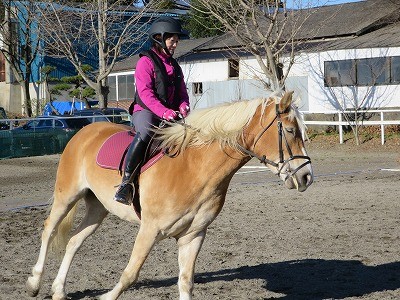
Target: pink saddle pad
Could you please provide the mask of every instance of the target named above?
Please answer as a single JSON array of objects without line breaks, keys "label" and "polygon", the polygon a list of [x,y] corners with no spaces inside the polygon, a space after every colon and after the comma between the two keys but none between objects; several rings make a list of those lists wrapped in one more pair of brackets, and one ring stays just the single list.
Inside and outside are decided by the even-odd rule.
[{"label": "pink saddle pad", "polygon": [[[109,169],[118,170],[124,170],[124,163],[125,153],[127,149],[133,140],[135,134],[130,131],[122,131],[114,134],[109,137],[103,144],[100,148],[96,160],[97,164],[101,167]],[[163,151],[159,151],[148,160],[141,168],[141,172],[143,172],[149,168],[165,155]]]}]

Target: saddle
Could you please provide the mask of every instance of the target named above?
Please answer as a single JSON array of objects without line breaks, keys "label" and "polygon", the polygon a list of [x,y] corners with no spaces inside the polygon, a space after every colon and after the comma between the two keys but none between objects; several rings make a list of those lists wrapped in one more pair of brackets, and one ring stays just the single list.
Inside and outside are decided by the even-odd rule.
[{"label": "saddle", "polygon": [[[132,130],[125,130],[114,134],[104,141],[97,154],[96,162],[100,167],[119,171],[121,175],[125,166],[125,157],[128,149],[136,133]],[[159,149],[159,143],[153,140],[146,151],[145,160],[141,167],[140,174],[144,172],[152,166],[165,155],[165,152]],[[135,187],[135,193],[132,200],[135,211],[140,220],[140,210],[141,212],[139,197],[139,186],[137,180],[133,183]]]}]

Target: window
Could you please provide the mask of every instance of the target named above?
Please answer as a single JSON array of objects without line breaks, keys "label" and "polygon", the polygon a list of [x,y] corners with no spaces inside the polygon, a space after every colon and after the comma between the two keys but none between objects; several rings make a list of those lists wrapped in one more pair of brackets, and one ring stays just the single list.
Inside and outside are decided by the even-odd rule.
[{"label": "window", "polygon": [[202,82],[196,82],[192,83],[192,91],[193,95],[202,95],[203,93],[203,89]]},{"label": "window", "polygon": [[346,86],[370,86],[377,85],[400,84],[400,56],[396,56],[394,57],[385,57],[369,58],[348,60],[328,61],[324,62],[324,80],[325,86],[333,87]]},{"label": "window", "polygon": [[231,78],[238,78],[239,76],[239,60],[235,59],[229,59],[228,62],[229,68],[228,73],[228,77]]},{"label": "window", "polygon": [[117,100],[116,82],[116,76],[109,76],[108,79],[109,92],[108,99],[111,100]]},{"label": "window", "polygon": [[342,60],[340,61],[328,61],[324,63],[325,75],[325,86],[329,86],[333,87],[355,85],[355,60]]},{"label": "window", "polygon": [[42,127],[53,127],[53,120],[43,120],[39,122],[39,126]]},{"label": "window", "polygon": [[63,123],[59,120],[55,120],[55,127],[63,127]]},{"label": "window", "polygon": [[357,66],[357,85],[362,86],[368,86],[388,84],[390,83],[390,68],[389,59],[384,57],[378,58],[360,59],[356,60]]},{"label": "window", "polygon": [[135,83],[133,74],[125,74],[127,75],[108,76],[109,96],[109,100],[115,100],[113,101],[124,100],[132,100],[134,99],[135,91]]},{"label": "window", "polygon": [[25,125],[23,126],[27,128],[25,129],[36,129],[34,128],[38,127],[39,123],[39,120],[34,120],[29,122]]},{"label": "window", "polygon": [[127,75],[122,75],[118,76],[118,100],[133,100],[134,96],[135,87],[134,86],[134,76],[131,74]]},{"label": "window", "polygon": [[398,56],[396,57],[392,57],[391,64],[391,78],[393,83],[395,83],[399,84],[400,82],[400,57]]}]

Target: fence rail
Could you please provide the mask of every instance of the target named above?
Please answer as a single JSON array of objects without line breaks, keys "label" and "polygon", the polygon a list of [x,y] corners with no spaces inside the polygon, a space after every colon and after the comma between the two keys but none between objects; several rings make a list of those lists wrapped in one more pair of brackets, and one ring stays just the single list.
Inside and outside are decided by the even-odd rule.
[{"label": "fence rail", "polygon": [[[343,130],[343,126],[354,126],[358,123],[358,125],[363,126],[380,126],[381,138],[381,144],[383,145],[385,142],[385,125],[400,125],[400,118],[396,120],[385,120],[385,113],[400,113],[400,109],[393,109],[389,110],[360,110],[356,113],[376,113],[380,115],[380,120],[370,120],[360,121],[356,122],[352,121],[343,120],[343,114],[354,114],[356,111],[332,111],[324,112],[324,114],[338,115],[338,121],[303,121],[307,125],[325,125],[330,126],[328,125],[338,126],[339,130],[339,141],[341,144],[344,143]],[[312,113],[306,111],[302,111],[303,115],[312,114]]]},{"label": "fence rail", "polygon": [[[63,149],[68,141],[75,132],[66,133],[54,127],[54,122],[50,131],[45,133],[35,132],[27,133],[21,132],[17,134],[13,129],[18,124],[33,120],[32,118],[27,119],[0,119],[1,123],[10,125],[10,130],[0,130],[0,159],[5,158],[60,153]],[[360,113],[376,113],[380,115],[380,120],[374,120],[360,121],[360,126],[380,126],[381,138],[381,144],[385,144],[385,126],[392,125],[400,125],[400,117],[397,117],[393,120],[384,114],[391,113],[400,113],[400,109],[394,110],[380,110],[358,111]],[[355,111],[330,111],[323,113],[329,115],[337,115],[337,121],[320,121],[308,120],[304,121],[307,126],[337,126],[339,129],[339,142],[344,143],[343,130],[343,126],[356,125],[355,122],[344,120],[344,114],[351,114]],[[98,116],[74,116],[74,118],[103,118],[106,116]],[[313,114],[303,110],[303,115]]]}]

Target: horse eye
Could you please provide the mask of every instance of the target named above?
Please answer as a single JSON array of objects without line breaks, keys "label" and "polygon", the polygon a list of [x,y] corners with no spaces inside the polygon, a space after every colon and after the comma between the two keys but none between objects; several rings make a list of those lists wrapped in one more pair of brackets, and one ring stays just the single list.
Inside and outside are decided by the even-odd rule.
[{"label": "horse eye", "polygon": [[291,134],[294,134],[295,130],[293,127],[288,127],[290,128],[286,128],[286,131]]}]

